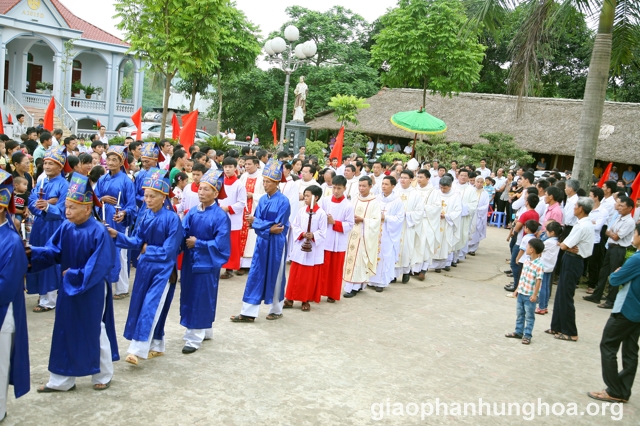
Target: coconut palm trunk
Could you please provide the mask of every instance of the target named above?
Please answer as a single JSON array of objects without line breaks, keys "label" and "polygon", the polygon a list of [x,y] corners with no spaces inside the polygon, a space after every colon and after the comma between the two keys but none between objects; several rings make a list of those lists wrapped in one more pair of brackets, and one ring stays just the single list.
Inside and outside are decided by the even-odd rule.
[{"label": "coconut palm trunk", "polygon": [[612,39],[616,4],[616,0],[604,0],[602,9],[599,19],[599,26],[593,49],[588,72],[579,125],[578,139],[572,173],[572,177],[580,181],[581,187],[587,190],[591,187],[594,162],[608,84],[612,46]]}]

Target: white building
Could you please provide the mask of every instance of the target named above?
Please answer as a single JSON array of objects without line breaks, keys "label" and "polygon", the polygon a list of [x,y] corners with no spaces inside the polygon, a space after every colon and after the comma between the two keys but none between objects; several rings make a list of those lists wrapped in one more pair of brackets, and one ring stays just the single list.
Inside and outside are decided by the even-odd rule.
[{"label": "white building", "polygon": [[[131,115],[141,106],[144,75],[143,62],[126,54],[128,44],[116,37],[77,17],[58,0],[0,0],[0,65],[0,81],[4,81],[4,93],[2,105],[3,122],[10,112],[15,119],[17,114],[25,114],[27,126],[38,124],[38,119],[43,117],[52,95],[56,101],[56,125],[75,133],[80,129],[92,129],[98,120],[110,131],[131,123]],[[83,91],[72,89],[74,81],[95,88],[102,88],[102,94],[94,93],[89,99]],[[125,79],[124,72],[128,61],[134,78]],[[122,85],[131,87],[129,99],[123,99]],[[40,83],[52,83],[52,90],[42,90],[36,86]],[[74,41],[70,49],[65,49],[65,43],[70,40]]]}]

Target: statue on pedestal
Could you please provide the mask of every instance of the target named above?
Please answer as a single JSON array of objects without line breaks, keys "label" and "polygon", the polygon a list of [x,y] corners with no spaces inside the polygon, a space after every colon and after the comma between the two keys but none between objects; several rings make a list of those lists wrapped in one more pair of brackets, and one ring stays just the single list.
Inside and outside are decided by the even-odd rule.
[{"label": "statue on pedestal", "polygon": [[[306,100],[309,90],[305,80],[304,76],[301,76],[297,85],[294,91],[295,97],[294,111],[294,115],[293,120],[298,121],[304,122],[304,116],[306,113]],[[302,115],[302,117],[299,116]]]}]

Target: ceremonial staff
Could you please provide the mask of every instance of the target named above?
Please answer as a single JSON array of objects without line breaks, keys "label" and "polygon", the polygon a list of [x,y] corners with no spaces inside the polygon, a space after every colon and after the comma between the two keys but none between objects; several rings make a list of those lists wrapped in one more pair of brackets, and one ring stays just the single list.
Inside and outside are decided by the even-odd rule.
[{"label": "ceremonial staff", "polygon": [[[315,197],[312,193],[311,196],[311,202],[309,210],[309,218],[307,230],[307,234],[311,232],[311,225],[314,212],[315,198]],[[300,249],[304,252],[311,252],[312,250],[312,246],[311,241],[310,239],[305,237],[305,240]]]}]

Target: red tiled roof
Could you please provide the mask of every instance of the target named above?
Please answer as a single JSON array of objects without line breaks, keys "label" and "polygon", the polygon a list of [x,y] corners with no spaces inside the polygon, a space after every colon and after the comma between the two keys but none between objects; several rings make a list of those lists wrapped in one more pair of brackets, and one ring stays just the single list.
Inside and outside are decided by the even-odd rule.
[{"label": "red tiled roof", "polygon": [[[58,0],[50,0],[70,28],[74,30],[82,31],[81,38],[91,40],[124,46],[128,46],[127,43],[103,30],[76,16]],[[22,0],[0,0],[0,14],[6,14]]]}]

